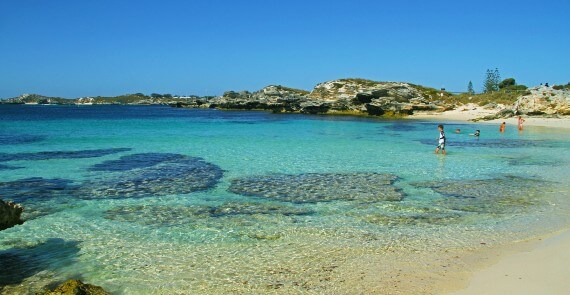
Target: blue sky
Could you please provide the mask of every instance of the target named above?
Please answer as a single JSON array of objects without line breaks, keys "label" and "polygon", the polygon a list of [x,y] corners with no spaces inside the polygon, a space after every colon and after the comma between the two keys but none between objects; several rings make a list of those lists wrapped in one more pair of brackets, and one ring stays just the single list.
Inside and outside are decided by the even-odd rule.
[{"label": "blue sky", "polygon": [[37,93],[52,96],[72,97],[121,94],[138,92],[151,93],[218,95],[227,90],[257,90],[267,85],[276,84],[310,90],[319,82],[346,77],[357,77],[383,81],[402,81],[455,91],[465,91],[469,80],[473,81],[476,91],[481,90],[486,69],[498,67],[502,78],[514,77],[518,83],[532,86],[544,82],[563,84],[570,82],[570,16],[570,1],[564,0],[539,2],[533,1],[275,1],[143,1],[0,0],[0,98],[13,97],[23,93]]}]

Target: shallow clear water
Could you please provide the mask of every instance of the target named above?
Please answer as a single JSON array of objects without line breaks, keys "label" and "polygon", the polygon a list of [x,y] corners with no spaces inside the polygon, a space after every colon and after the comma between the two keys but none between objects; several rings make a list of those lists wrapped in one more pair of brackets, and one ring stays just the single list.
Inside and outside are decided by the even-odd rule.
[{"label": "shallow clear water", "polygon": [[[0,282],[4,292],[25,294],[68,278],[79,278],[118,294],[171,293],[267,292],[273,290],[313,293],[344,291],[368,282],[358,277],[373,274],[379,282],[369,288],[380,288],[394,269],[413,269],[416,274],[429,274],[431,261],[448,250],[471,250],[481,244],[498,245],[544,233],[568,225],[568,177],[570,170],[570,134],[565,130],[528,127],[523,133],[508,125],[506,134],[500,134],[496,125],[446,123],[448,156],[434,155],[438,122],[395,121],[361,118],[179,109],[151,106],[0,106],[0,198],[21,202],[25,207],[26,224],[0,232]],[[480,128],[480,138],[467,135]],[[460,135],[452,132],[461,127]]]}]

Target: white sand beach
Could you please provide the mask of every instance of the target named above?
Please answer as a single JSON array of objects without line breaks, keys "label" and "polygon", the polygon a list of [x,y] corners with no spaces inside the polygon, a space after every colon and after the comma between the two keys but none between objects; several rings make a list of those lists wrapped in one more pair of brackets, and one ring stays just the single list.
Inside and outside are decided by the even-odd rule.
[{"label": "white sand beach", "polygon": [[[474,271],[466,285],[458,291],[451,293],[464,295],[475,294],[570,294],[570,237],[570,230],[565,230],[557,233],[550,237],[523,242],[498,250],[494,253],[484,255],[487,260],[496,259],[494,264]],[[466,122],[478,118],[496,113],[499,109],[486,109],[482,107],[473,105],[468,105],[457,109],[438,113],[425,112],[412,115],[409,119],[416,119],[446,121],[457,121]],[[566,116],[557,118],[535,117],[522,116],[525,120],[524,126],[531,126],[555,128],[570,128],[570,117]],[[506,122],[508,128],[517,128],[517,117],[504,119],[498,119],[487,121],[477,121],[476,124],[497,124],[497,129],[502,122]]]},{"label": "white sand beach", "polygon": [[[486,109],[480,106],[469,104],[456,109],[443,112],[419,112],[407,118],[414,119],[440,120],[447,121],[468,121],[490,115],[494,114],[500,109]],[[566,116],[557,118],[537,117],[530,117],[522,116],[525,119],[524,126],[535,126],[559,128],[570,128],[570,117]],[[503,122],[506,122],[507,126],[517,126],[517,117],[512,118],[502,119],[498,119],[487,121],[479,121],[476,123],[487,124],[494,124],[498,125]]]},{"label": "white sand beach", "polygon": [[510,254],[500,258],[498,262],[486,268],[476,271],[471,278],[468,287],[452,294],[462,295],[479,294],[568,294],[570,290],[570,248],[570,230],[565,230],[550,237],[530,242],[532,247],[528,250],[529,242],[521,242],[525,245],[514,245],[522,248],[519,253]]}]

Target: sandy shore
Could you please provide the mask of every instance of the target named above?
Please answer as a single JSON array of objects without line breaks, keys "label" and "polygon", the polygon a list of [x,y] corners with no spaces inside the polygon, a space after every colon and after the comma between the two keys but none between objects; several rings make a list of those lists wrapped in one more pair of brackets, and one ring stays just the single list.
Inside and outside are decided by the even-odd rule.
[{"label": "sandy shore", "polygon": [[[478,294],[570,294],[570,228],[546,239],[537,239],[533,241],[523,242],[501,249],[497,249],[487,256],[487,259],[497,259],[495,263],[471,274],[468,284],[462,289],[451,294],[463,295]],[[494,114],[500,109],[486,109],[473,105],[468,105],[457,109],[440,113],[418,113],[407,118],[413,119],[470,122],[474,119]],[[570,116],[558,118],[530,117],[522,116],[525,120],[524,126],[536,126],[554,128],[570,128]],[[506,122],[508,128],[517,128],[517,118],[508,118],[485,121],[478,121],[474,124],[496,124],[498,129],[501,122]]]},{"label": "sandy shore", "polygon": [[[421,112],[408,117],[408,118],[413,119],[444,120],[442,121],[469,121],[478,118],[494,114],[500,109],[485,109],[479,106],[471,105],[466,105],[454,110],[442,112]],[[557,118],[533,117],[522,117],[525,119],[524,126],[536,126],[560,128],[570,128],[570,117],[568,116]],[[491,120],[489,121],[477,121],[478,124],[495,124],[498,126],[502,121],[506,122],[508,128],[511,126],[516,127],[517,123],[517,118],[512,118]]]},{"label": "sandy shore", "polygon": [[459,295],[482,294],[568,294],[570,290],[570,242],[570,230],[565,230],[551,237],[541,240],[537,240],[535,245],[532,249],[502,257],[496,264],[475,272],[471,279],[467,288],[453,293]]}]

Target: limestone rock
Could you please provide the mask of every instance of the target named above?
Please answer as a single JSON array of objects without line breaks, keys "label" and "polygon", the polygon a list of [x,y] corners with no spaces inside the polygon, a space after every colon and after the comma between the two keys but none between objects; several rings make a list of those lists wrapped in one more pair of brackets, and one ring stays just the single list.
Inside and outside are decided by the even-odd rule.
[{"label": "limestone rock", "polygon": [[279,85],[271,85],[252,93],[248,91],[234,92],[236,91],[226,91],[222,96],[214,98],[209,101],[208,107],[212,108],[229,109],[267,110],[271,110],[277,112],[287,111],[288,112],[297,112],[301,109],[299,105],[300,102],[305,100],[309,92],[302,90],[290,88]]},{"label": "limestone rock", "polygon": [[386,201],[401,201],[404,197],[403,192],[393,185],[398,176],[390,174],[368,173],[326,173],[288,174],[277,174],[233,179],[228,190],[233,193],[242,195],[295,203],[314,203],[338,200],[367,202]]},{"label": "limestone rock", "polygon": [[20,219],[21,213],[23,212],[24,208],[21,206],[12,202],[6,202],[0,199],[0,231],[17,225],[23,224],[24,221]]},{"label": "limestone rock", "polygon": [[106,291],[101,287],[89,284],[86,284],[79,280],[70,279],[58,286],[52,291],[39,292],[37,295],[106,295],[111,294]]},{"label": "limestone rock", "polygon": [[566,89],[562,89],[558,90],[551,87],[541,86],[529,88],[530,94],[522,96],[518,99],[513,108],[513,111],[519,114],[532,115],[570,115],[570,90]]},{"label": "limestone rock", "polygon": [[398,82],[379,82],[361,79],[340,79],[317,84],[309,96],[314,99],[329,100],[335,101],[341,99],[355,99],[361,103],[365,103],[370,102],[372,98],[389,97],[394,97],[400,102],[408,101],[413,98],[422,97],[422,93],[410,84]]},{"label": "limestone rock", "polygon": [[341,79],[318,84],[312,92],[284,87],[279,85],[271,85],[253,93],[246,91],[239,92],[227,91],[222,96],[211,99],[207,101],[199,100],[176,104],[175,107],[188,107],[192,108],[203,107],[226,109],[269,110],[277,113],[284,112],[293,112],[315,114],[338,113],[346,113],[370,115],[408,115],[418,110],[433,111],[444,111],[446,107],[432,103],[436,90],[407,83],[395,82],[379,82],[361,79]]}]

